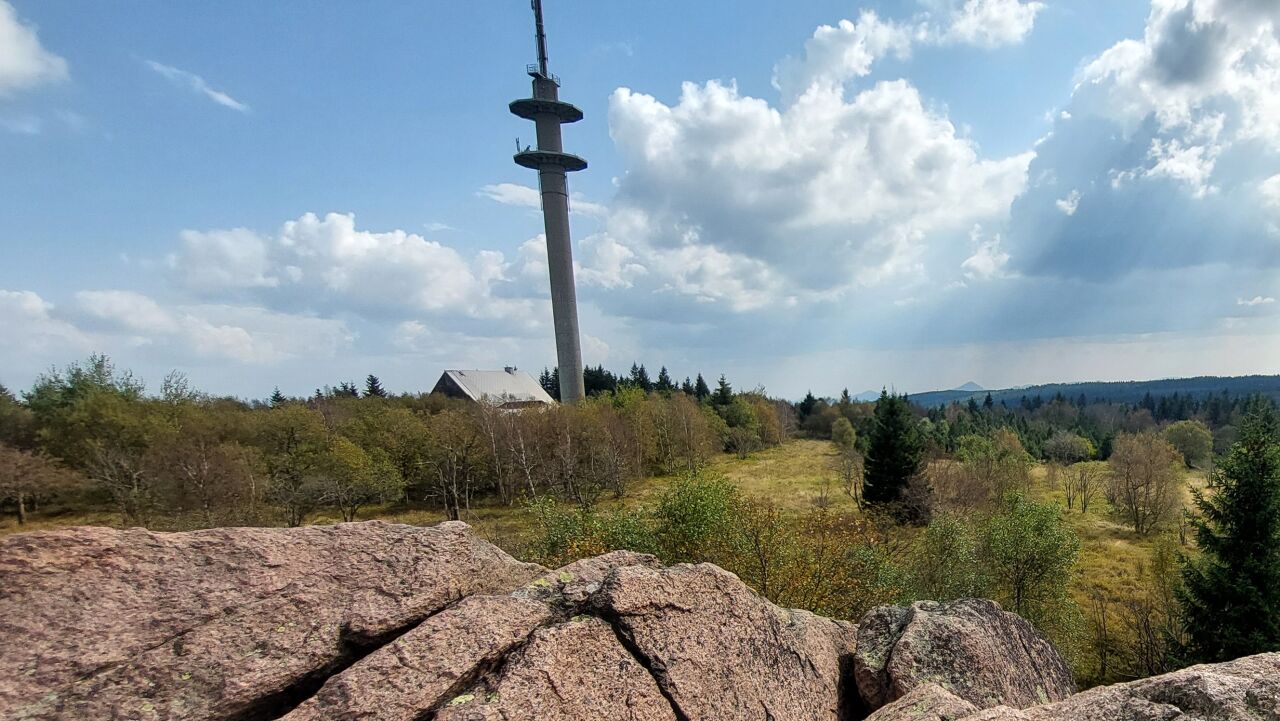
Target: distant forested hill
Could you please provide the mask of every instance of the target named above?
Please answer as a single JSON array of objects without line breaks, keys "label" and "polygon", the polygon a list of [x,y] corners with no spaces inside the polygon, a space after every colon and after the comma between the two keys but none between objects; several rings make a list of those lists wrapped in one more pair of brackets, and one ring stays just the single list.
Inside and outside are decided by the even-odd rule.
[{"label": "distant forested hill", "polygon": [[[1102,401],[1133,404],[1141,402],[1148,394],[1154,398],[1176,394],[1200,398],[1225,392],[1235,397],[1262,394],[1280,402],[1280,375],[1254,375],[1237,377],[1207,376],[1146,381],[1093,382],[1050,384],[989,391],[994,402],[1014,406],[1023,398],[1034,399],[1037,395],[1046,401],[1060,395],[1075,402],[1083,394],[1088,402]],[[910,396],[911,402],[926,408],[949,404],[955,400],[965,404],[971,397],[982,403],[988,391],[945,390],[922,393]]]}]

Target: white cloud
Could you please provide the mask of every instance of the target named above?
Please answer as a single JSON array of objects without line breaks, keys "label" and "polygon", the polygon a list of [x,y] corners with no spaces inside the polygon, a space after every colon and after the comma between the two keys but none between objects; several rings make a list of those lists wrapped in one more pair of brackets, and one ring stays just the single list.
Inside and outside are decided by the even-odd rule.
[{"label": "white cloud", "polygon": [[1068,216],[1074,215],[1078,208],[1081,195],[1079,191],[1073,189],[1066,197],[1056,201],[1056,207],[1063,213]]},{"label": "white cloud", "polygon": [[[513,183],[499,183],[484,186],[476,193],[480,196],[502,204],[541,210],[541,195],[537,188]],[[588,201],[578,193],[571,193],[570,204],[570,213],[599,218],[607,216],[608,210],[606,206]]]},{"label": "white cloud", "polygon": [[509,265],[500,252],[482,250],[468,259],[453,248],[400,229],[377,233],[356,228],[354,215],[331,213],[322,218],[310,213],[284,223],[273,237],[244,229],[182,232],[182,248],[168,260],[170,268],[185,287],[209,296],[241,289],[251,292],[261,301],[293,307],[340,309],[373,316],[413,316],[425,313],[447,315],[452,318],[499,322],[507,326],[538,326],[532,312],[535,305],[521,286],[508,277]]},{"label": "white cloud", "polygon": [[775,66],[772,85],[783,93],[784,102],[792,102],[812,87],[831,87],[869,75],[877,61],[885,57],[909,57],[913,45],[972,45],[988,48],[1020,43],[1032,30],[1037,15],[1045,7],[1043,2],[1016,0],[966,0],[958,7],[955,0],[931,0],[929,9],[904,22],[881,18],[874,10],[862,10],[857,20],[842,19],[835,25],[820,25],[805,43],[803,55],[796,57],[787,57]]},{"label": "white cloud", "polygon": [[484,186],[478,191],[478,195],[502,204],[528,208],[541,209],[541,198],[538,190],[528,186],[512,183],[499,183]]},{"label": "white cloud", "polygon": [[942,36],[945,41],[962,43],[989,48],[1020,43],[1032,31],[1037,14],[1045,8],[1044,2],[1022,2],[1018,0],[965,0],[964,4],[952,13],[949,26]]},{"label": "white cloud", "polygon": [[75,296],[80,314],[89,322],[96,324],[100,337],[117,337],[132,345],[171,345],[177,353],[259,364],[306,357],[331,357],[355,339],[342,321],[273,312],[260,307],[219,305],[184,305],[162,306],[150,297],[128,290],[79,291]]},{"label": "white cloud", "polygon": [[774,69],[773,85],[788,99],[798,97],[814,85],[828,87],[841,84],[847,80],[868,75],[875,61],[889,54],[904,57],[909,54],[915,29],[892,21],[882,21],[874,11],[864,10],[856,21],[843,19],[836,26],[824,25],[818,27],[811,38],[805,42],[803,57],[789,57],[780,62]]},{"label": "white cloud", "polygon": [[[813,86],[794,104],[781,111],[758,99],[740,95],[736,88],[713,81],[702,85],[685,83],[678,103],[670,107],[650,96],[623,89],[616,90],[610,102],[610,131],[629,168],[622,178],[605,233],[634,252],[634,262],[651,270],[650,282],[741,310],[821,296],[855,285],[875,283],[919,268],[920,259],[942,235],[982,220],[1001,218],[1024,185],[1031,153],[989,161],[946,118],[927,108],[917,90],[905,81],[881,82],[847,100],[841,89]],[[713,272],[717,266],[741,275],[735,284]]]},{"label": "white cloud", "polygon": [[15,366],[26,363],[37,367],[49,361],[51,355],[84,352],[92,347],[93,343],[89,336],[70,323],[55,316],[55,307],[33,291],[20,291],[0,290],[0,333],[7,341],[0,345],[0,359],[4,359],[6,365]]},{"label": "white cloud", "polygon": [[225,92],[215,89],[209,85],[205,79],[197,74],[151,60],[145,60],[146,65],[155,72],[179,87],[185,87],[204,96],[218,105],[246,114],[251,111],[250,106],[234,98]]},{"label": "white cloud", "polygon": [[1008,253],[1001,250],[1001,238],[998,233],[987,239],[982,238],[982,230],[980,226],[975,226],[970,233],[970,237],[975,247],[974,253],[960,265],[969,279],[980,280],[986,280],[1003,276],[1010,257]]},{"label": "white cloud", "polygon": [[[229,289],[276,287],[282,280],[274,274],[268,243],[254,232],[243,228],[208,231],[183,230],[180,235],[182,246],[179,254],[169,256],[167,263],[182,275],[185,284],[191,289],[203,292],[224,292]],[[301,278],[293,277],[295,282]]]},{"label": "white cloud", "polygon": [[1275,210],[1280,210],[1280,173],[1266,179],[1259,183],[1259,191],[1265,204]]},{"label": "white cloud", "polygon": [[1237,305],[1242,306],[1251,307],[1265,305],[1275,303],[1275,297],[1257,295],[1250,299],[1238,298],[1237,301]]},{"label": "white cloud", "polygon": [[63,58],[46,50],[40,42],[35,28],[20,21],[13,6],[5,0],[0,0],[0,99],[17,91],[30,88],[43,84],[64,80],[68,76],[67,63]]}]

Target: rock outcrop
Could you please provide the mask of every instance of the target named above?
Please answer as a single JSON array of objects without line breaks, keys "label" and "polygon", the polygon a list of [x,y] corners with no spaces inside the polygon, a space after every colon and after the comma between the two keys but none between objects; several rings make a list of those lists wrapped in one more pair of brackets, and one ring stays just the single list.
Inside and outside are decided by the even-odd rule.
[{"label": "rock outcrop", "polygon": [[972,704],[956,696],[935,683],[926,683],[916,687],[901,697],[881,707],[867,717],[867,721],[955,721],[975,713],[979,710]]},{"label": "rock outcrop", "polygon": [[969,717],[975,721],[1244,721],[1280,719],[1280,653],[1269,653],[1239,659],[1221,664],[1201,665],[1139,681],[1092,689],[1059,702],[1022,710],[1000,707]]},{"label": "rock outcrop", "polygon": [[917,602],[906,608],[890,606],[875,608],[859,624],[854,671],[860,695],[874,709],[900,698],[921,684],[934,683],[981,709],[1002,706],[1021,708],[1064,699],[1076,690],[1070,669],[1056,649],[1026,621],[1001,609],[995,602],[981,599],[965,599],[949,603]]},{"label": "rock outcrop", "polygon": [[462,598],[475,594],[508,592],[546,571],[536,565],[521,563],[456,522],[423,528],[373,522],[292,529],[222,529],[185,533],[87,528],[13,535],[0,543],[0,637],[5,639],[0,659],[0,718],[44,719],[169,718],[243,719],[273,717],[351,661]]},{"label": "rock outcrop", "polygon": [[655,557],[619,551],[551,570],[517,561],[455,522],[430,528],[365,523],[298,529],[235,529],[169,534],[89,528],[13,536],[0,541],[0,719],[105,719],[243,721],[491,721],[623,719],[633,721],[1009,721],[1207,719],[1280,719],[1280,654],[1268,654],[1073,695],[1065,662],[1027,623],[985,600],[877,608],[857,625],[777,607],[752,592],[735,576],[709,564],[662,567]]}]

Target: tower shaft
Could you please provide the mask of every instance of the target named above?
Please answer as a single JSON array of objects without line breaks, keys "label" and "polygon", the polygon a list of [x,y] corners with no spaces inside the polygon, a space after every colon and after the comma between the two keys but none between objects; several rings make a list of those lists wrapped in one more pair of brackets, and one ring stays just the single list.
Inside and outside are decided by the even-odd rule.
[{"label": "tower shaft", "polygon": [[561,403],[575,404],[585,396],[570,231],[567,173],[584,169],[587,164],[581,157],[563,152],[561,124],[579,121],[583,115],[577,107],[558,99],[559,81],[547,71],[547,58],[540,0],[532,0],[535,17],[539,63],[528,67],[528,73],[533,78],[532,97],[514,101],[510,104],[511,113],[535,122],[538,149],[520,151],[513,157],[517,164],[538,171],[545,230]]}]

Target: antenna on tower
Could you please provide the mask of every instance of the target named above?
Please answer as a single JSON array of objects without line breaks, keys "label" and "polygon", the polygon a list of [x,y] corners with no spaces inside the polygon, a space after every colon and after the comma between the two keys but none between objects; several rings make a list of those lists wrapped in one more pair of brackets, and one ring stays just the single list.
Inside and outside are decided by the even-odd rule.
[{"label": "antenna on tower", "polygon": [[538,68],[539,72],[542,77],[549,77],[548,72],[548,59],[546,45],[546,40],[542,12],[541,0],[531,0],[531,5],[535,15],[536,38],[538,57]]}]

